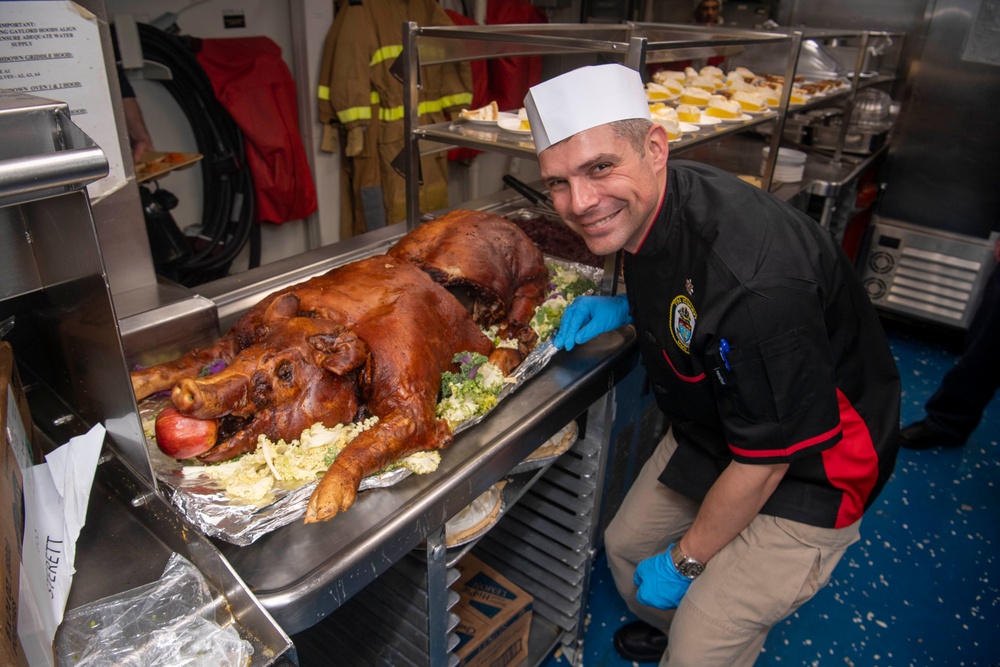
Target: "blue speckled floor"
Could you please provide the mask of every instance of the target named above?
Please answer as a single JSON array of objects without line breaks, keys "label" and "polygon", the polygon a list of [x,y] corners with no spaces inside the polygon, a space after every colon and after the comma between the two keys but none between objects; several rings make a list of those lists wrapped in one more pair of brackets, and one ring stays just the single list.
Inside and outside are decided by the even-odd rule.
[{"label": "blue speckled floor", "polygon": [[[916,452],[901,449],[895,473],[862,525],[862,541],[852,546],[835,572],[830,584],[793,616],[772,629],[757,665],[761,667],[795,666],[920,667],[937,665],[994,667],[1000,664],[1000,517],[1000,396],[995,396],[981,424],[964,448]],[[902,379],[902,420],[904,425],[923,417],[923,406],[959,353],[954,339],[888,322],[887,329]],[[583,667],[623,667],[631,664],[615,654],[611,638],[617,627],[633,618],[617,596],[602,554],[595,565],[583,655]],[[566,667],[567,661],[555,654],[542,667]]]}]

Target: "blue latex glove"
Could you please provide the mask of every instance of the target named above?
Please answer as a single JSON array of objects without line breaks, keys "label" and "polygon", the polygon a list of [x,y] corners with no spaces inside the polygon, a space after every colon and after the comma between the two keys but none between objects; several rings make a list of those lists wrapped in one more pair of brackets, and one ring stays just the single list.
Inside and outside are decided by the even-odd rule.
[{"label": "blue latex glove", "polygon": [[575,345],[583,343],[604,332],[611,331],[631,322],[626,294],[620,294],[613,297],[603,296],[582,296],[575,299],[566,309],[561,320],[561,324],[553,343],[557,349],[572,350]]},{"label": "blue latex glove", "polygon": [[638,587],[636,598],[641,604],[665,610],[677,608],[690,585],[692,580],[680,574],[677,570],[670,555],[672,544],[665,552],[645,559],[637,565],[634,575],[634,583]]}]

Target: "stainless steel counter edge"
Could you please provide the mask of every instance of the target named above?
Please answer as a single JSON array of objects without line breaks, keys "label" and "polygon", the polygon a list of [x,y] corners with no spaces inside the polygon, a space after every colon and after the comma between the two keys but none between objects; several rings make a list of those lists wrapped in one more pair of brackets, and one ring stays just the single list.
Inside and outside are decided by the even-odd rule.
[{"label": "stainless steel counter edge", "polygon": [[503,479],[511,468],[607,392],[636,366],[639,357],[633,328],[627,327],[601,336],[569,353],[559,352],[540,373],[523,384],[478,425],[460,433],[442,455],[441,467],[430,475],[412,475],[391,488],[363,491],[350,509],[325,523],[307,525],[297,522],[274,531],[245,548],[219,542],[218,548],[284,630],[292,634],[314,625],[416,547],[432,532],[498,480]]}]

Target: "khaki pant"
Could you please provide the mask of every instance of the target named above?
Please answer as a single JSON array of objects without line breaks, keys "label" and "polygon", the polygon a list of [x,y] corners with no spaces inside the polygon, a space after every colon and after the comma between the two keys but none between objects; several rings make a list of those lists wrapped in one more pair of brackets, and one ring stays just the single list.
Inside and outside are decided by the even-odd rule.
[{"label": "khaki pant", "polygon": [[825,585],[846,549],[859,538],[860,521],[844,529],[825,529],[771,516],[758,515],[740,534],[709,561],[704,572],[691,585],[677,610],[664,611],[639,604],[635,599],[634,570],[639,561],[662,552],[685,533],[695,517],[699,504],[667,488],[657,479],[678,445],[670,430],[642,469],[605,534],[607,560],[618,591],[637,617],[669,633],[668,651],[664,654],[659,667],[734,667],[754,664],[771,627],[795,611]]}]

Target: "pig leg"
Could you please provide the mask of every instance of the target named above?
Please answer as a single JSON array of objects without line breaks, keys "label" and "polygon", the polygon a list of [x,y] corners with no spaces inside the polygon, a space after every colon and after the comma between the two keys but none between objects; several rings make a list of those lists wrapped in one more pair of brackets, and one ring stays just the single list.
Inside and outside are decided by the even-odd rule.
[{"label": "pig leg", "polygon": [[347,510],[354,502],[362,479],[383,469],[402,458],[418,451],[442,448],[450,444],[453,436],[446,422],[432,418],[429,429],[415,422],[414,416],[403,411],[397,411],[381,419],[373,428],[358,435],[339,455],[320,481],[310,498],[304,523],[314,523],[330,519],[339,512]]},{"label": "pig leg", "polygon": [[199,376],[204,368],[220,361],[229,364],[238,352],[236,338],[225,336],[211,346],[192,350],[174,361],[131,372],[131,379],[136,400],[141,400],[157,392],[170,389],[184,378],[194,378]]}]

